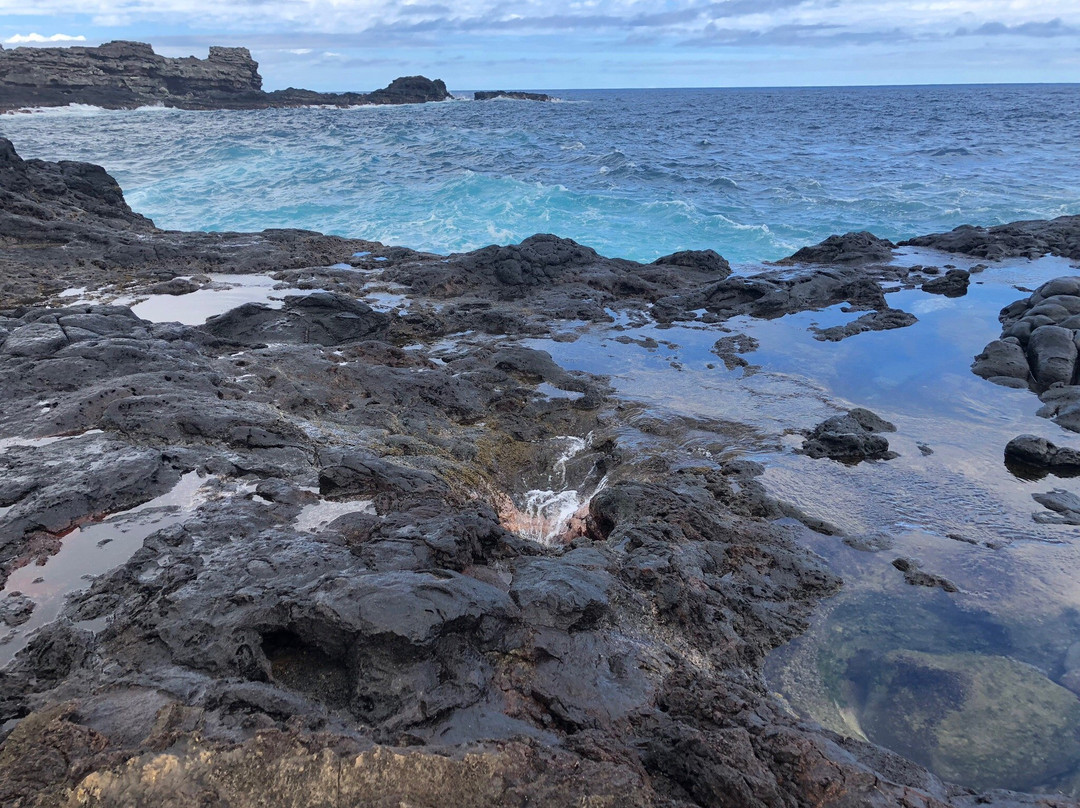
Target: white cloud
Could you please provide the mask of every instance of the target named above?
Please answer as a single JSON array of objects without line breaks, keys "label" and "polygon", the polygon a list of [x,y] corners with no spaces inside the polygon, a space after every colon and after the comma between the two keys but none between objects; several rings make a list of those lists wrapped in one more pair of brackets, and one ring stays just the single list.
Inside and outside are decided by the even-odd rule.
[{"label": "white cloud", "polygon": [[71,36],[63,34],[55,34],[47,37],[37,33],[31,33],[26,35],[16,34],[4,40],[4,44],[54,43],[61,42],[86,42],[86,37],[81,35],[77,36]]},{"label": "white cloud", "polygon": [[[212,28],[220,34],[239,33],[252,42],[259,35],[283,35],[287,31],[299,41],[277,47],[298,50],[311,47],[302,37],[319,34],[342,39],[365,34],[382,44],[416,44],[441,42],[456,33],[512,37],[525,34],[590,34],[615,38],[647,32],[672,40],[707,35],[714,28],[751,33],[828,27],[849,35],[901,33],[936,38],[961,28],[970,33],[988,25],[1019,35],[1034,36],[1059,20],[1058,36],[1080,26],[1080,3],[1075,0],[457,0],[452,4],[442,0],[143,0],[80,0],[76,18],[71,0],[0,0],[0,18],[30,13],[54,18],[58,27],[88,16],[101,28],[140,24],[170,29],[186,27]],[[59,35],[49,38],[12,38],[8,43],[82,41]],[[328,41],[323,47],[344,47]]]}]

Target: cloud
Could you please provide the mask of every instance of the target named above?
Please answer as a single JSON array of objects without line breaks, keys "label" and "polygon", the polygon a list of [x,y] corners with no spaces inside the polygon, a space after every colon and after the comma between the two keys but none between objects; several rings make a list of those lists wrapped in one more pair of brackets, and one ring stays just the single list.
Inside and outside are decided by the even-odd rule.
[{"label": "cloud", "polygon": [[23,44],[46,43],[71,42],[86,42],[86,37],[81,35],[77,36],[71,36],[63,34],[55,34],[47,37],[36,33],[31,33],[26,35],[16,34],[4,40],[4,44]]},{"label": "cloud", "polygon": [[1046,22],[1027,22],[1010,26],[998,21],[985,23],[972,30],[961,28],[956,31],[956,35],[989,36],[1016,35],[1043,38],[1065,36],[1080,36],[1080,28],[1065,24],[1061,18],[1055,18]]}]

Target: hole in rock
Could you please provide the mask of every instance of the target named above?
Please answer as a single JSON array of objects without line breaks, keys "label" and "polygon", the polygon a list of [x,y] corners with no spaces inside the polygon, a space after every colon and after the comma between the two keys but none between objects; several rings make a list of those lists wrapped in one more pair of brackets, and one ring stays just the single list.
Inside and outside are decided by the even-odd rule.
[{"label": "hole in rock", "polygon": [[348,709],[351,701],[352,679],[343,657],[329,654],[321,648],[306,641],[293,631],[282,629],[263,635],[262,649],[270,665],[273,681],[282,686],[305,694],[335,709]]}]

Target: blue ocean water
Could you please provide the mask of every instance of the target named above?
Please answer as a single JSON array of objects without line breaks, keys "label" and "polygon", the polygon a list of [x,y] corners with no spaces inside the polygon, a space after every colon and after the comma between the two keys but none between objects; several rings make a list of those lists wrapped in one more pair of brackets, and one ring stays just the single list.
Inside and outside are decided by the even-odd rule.
[{"label": "blue ocean water", "polygon": [[1076,85],[869,88],[564,91],[560,103],[463,101],[399,107],[198,112],[152,109],[113,112],[79,107],[1,117],[0,129],[25,157],[88,160],[102,164],[118,178],[133,208],[171,229],[255,230],[267,227],[301,227],[445,253],[516,241],[537,232],[552,232],[591,245],[604,254],[646,260],[681,248],[714,248],[736,263],[776,259],[832,233],[865,228],[885,237],[904,238],[969,223],[988,224],[1080,212],[1080,86]]}]

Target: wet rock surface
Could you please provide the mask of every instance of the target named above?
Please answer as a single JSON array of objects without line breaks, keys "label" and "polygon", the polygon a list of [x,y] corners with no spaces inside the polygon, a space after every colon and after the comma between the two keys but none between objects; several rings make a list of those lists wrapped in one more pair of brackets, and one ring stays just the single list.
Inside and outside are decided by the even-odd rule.
[{"label": "wet rock surface", "polygon": [[1080,354],[1080,278],[1072,275],[1049,280],[1027,298],[1015,302],[1002,310],[999,318],[1003,327],[1001,338],[990,343],[974,360],[973,372],[995,383],[1013,387],[1029,387],[1039,394],[1044,405],[1038,413],[1073,431],[1080,431],[1080,386],[1078,376],[1078,361]]},{"label": "wet rock surface", "polygon": [[949,297],[960,297],[967,293],[970,280],[970,274],[968,270],[950,269],[944,275],[925,282],[921,287],[924,291]]},{"label": "wet rock surface", "polygon": [[861,408],[854,408],[847,413],[829,418],[809,431],[800,451],[812,458],[826,458],[851,464],[867,460],[886,460],[894,458],[896,454],[890,451],[888,441],[880,432],[895,432],[895,426],[868,410]]},{"label": "wet rock surface", "polygon": [[155,53],[149,44],[116,40],[97,47],[23,47],[5,50],[0,46],[0,111],[32,107],[83,104],[115,109],[154,105],[200,110],[215,109],[254,109],[316,105],[350,106],[354,105],[416,103],[449,99],[445,84],[418,76],[396,78],[388,87],[369,93],[324,93],[292,89],[264,93],[258,67],[247,48],[210,47],[208,59],[163,57]]},{"label": "wet rock surface", "polygon": [[1047,439],[1032,435],[1020,435],[1010,441],[1005,448],[1005,463],[1023,470],[1054,474],[1060,476],[1072,476],[1080,474],[1080,450],[1069,447],[1060,447]]},{"label": "wet rock surface", "polygon": [[783,264],[810,263],[823,264],[857,264],[873,262],[889,262],[896,244],[864,231],[831,236],[817,245],[805,247],[779,262]]},{"label": "wet rock surface", "polygon": [[824,341],[837,341],[869,331],[881,331],[907,327],[917,322],[917,318],[912,314],[898,309],[888,308],[883,309],[863,315],[844,325],[815,330],[815,338]]},{"label": "wet rock surface", "polygon": [[[680,423],[657,424],[651,434],[662,450],[643,454],[622,438],[634,413],[603,378],[562,368],[551,356],[510,338],[555,331],[554,320],[601,320],[654,303],[658,320],[756,312],[765,317],[843,302],[879,310],[883,279],[907,277],[902,267],[736,277],[716,254],[672,255],[653,266],[614,260],[552,235],[445,259],[376,244],[287,232],[243,237],[161,233],[97,189],[83,203],[72,188],[57,187],[46,213],[12,213],[0,251],[7,272],[0,315],[0,435],[21,439],[0,451],[0,565],[3,578],[38,562],[46,579],[68,530],[135,509],[197,475],[198,498],[164,510],[169,515],[107,573],[73,583],[67,602],[0,671],[0,802],[12,805],[345,805],[368,804],[746,806],[845,805],[1065,805],[1065,800],[967,790],[946,784],[920,766],[863,740],[843,737],[791,716],[764,684],[765,655],[806,628],[809,613],[841,582],[775,521],[791,513],[764,493],[756,463],[690,456],[678,441]],[[117,250],[134,231],[145,250],[125,264],[137,291],[209,265],[247,274],[271,266],[279,280],[315,294],[232,311],[198,326],[147,322],[122,305],[43,306],[69,278],[104,286],[120,280],[114,264],[69,266],[87,243]],[[889,423],[857,408],[814,430],[825,456],[887,457]],[[1058,711],[1037,737],[1051,751],[1047,771],[1072,758],[1060,693],[1008,670],[1002,675],[1036,718]],[[585,493],[564,520],[525,530],[530,493]],[[35,178],[64,172],[11,159],[3,177],[13,199],[29,198]],[[413,301],[387,314],[356,301],[376,271],[389,296],[409,290]],[[20,595],[0,594],[0,619],[14,632],[29,608]],[[694,432],[725,440],[720,424],[694,423]],[[101,202],[111,214],[62,217]],[[984,716],[969,698],[954,713]],[[25,243],[51,244],[27,259]],[[953,749],[939,733],[933,750]]]},{"label": "wet rock surface", "polygon": [[1049,254],[1075,259],[1080,258],[1080,216],[1064,216],[1049,221],[1044,220],[1017,222],[987,228],[968,225],[961,226],[949,232],[924,236],[901,242],[900,246],[928,247],[946,252],[958,253],[994,260],[1019,257],[1034,258]]}]

